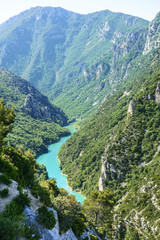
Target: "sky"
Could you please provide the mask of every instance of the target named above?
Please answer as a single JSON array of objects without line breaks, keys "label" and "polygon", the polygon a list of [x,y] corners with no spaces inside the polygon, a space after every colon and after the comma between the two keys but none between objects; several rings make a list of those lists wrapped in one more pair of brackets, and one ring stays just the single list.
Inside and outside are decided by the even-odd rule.
[{"label": "sky", "polygon": [[40,6],[44,6],[61,7],[71,11],[83,14],[91,13],[94,12],[107,9],[114,12],[120,12],[143,18],[150,21],[153,20],[153,19],[160,10],[160,0],[0,0],[0,23],[1,23],[7,20],[11,17],[20,13],[21,12],[31,8],[32,7]]}]

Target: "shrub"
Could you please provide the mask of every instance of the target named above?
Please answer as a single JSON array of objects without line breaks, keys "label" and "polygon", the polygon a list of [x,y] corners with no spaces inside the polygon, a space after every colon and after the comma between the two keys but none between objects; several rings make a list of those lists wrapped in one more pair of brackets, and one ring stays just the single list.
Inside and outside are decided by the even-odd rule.
[{"label": "shrub", "polygon": [[10,176],[9,178],[5,173],[2,175],[0,175],[0,183],[3,183],[7,185],[9,185],[13,182],[10,180]]},{"label": "shrub", "polygon": [[93,240],[98,240],[98,237],[94,235],[90,234],[90,239]]},{"label": "shrub", "polygon": [[9,191],[9,189],[8,188],[4,188],[4,189],[0,191],[0,195],[3,199],[4,198],[8,195]]},{"label": "shrub", "polygon": [[20,237],[22,232],[22,228],[21,228],[20,224],[7,218],[2,215],[0,215],[0,239],[3,240],[15,240],[19,237]]},{"label": "shrub", "polygon": [[21,214],[23,210],[25,205],[29,205],[30,203],[30,199],[28,198],[28,194],[26,193],[21,193],[15,197],[8,205],[7,203],[4,211],[4,216],[12,219],[13,218],[16,216],[20,215]]},{"label": "shrub", "polygon": [[42,225],[48,229],[53,229],[56,223],[56,220],[53,212],[49,211],[47,207],[45,206],[43,206],[39,208],[38,211],[39,217],[39,221]]},{"label": "shrub", "polygon": [[35,234],[32,228],[33,227],[30,227],[26,224],[25,223],[24,230],[24,236],[26,239],[33,240],[39,240],[41,238],[39,234]]}]

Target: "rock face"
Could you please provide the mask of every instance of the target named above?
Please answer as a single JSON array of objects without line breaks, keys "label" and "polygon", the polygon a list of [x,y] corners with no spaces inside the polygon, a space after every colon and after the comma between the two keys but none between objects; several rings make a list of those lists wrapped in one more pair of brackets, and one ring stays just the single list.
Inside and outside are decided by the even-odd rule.
[{"label": "rock face", "polygon": [[3,198],[0,197],[0,212],[1,212],[5,209],[5,205],[7,204],[20,193],[19,192],[17,189],[18,185],[18,183],[13,180],[12,181],[12,182],[10,186],[6,186],[5,184],[0,183],[0,191],[4,189],[4,188],[8,188],[9,189],[9,193],[7,197]]},{"label": "rock face", "polygon": [[155,101],[158,103],[160,103],[160,82],[158,82],[157,85],[155,96]]},{"label": "rock face", "polygon": [[[24,101],[21,106],[21,110],[26,113],[32,117],[36,119],[40,119],[52,121],[62,126],[67,125],[68,118],[67,117],[63,111],[59,108],[53,105],[49,102],[48,97],[43,95],[34,87],[28,82],[25,80],[15,75],[9,71],[1,67],[0,68],[0,74],[7,78],[6,88],[9,88],[12,93],[12,100],[14,105],[14,99],[19,105],[21,104],[17,102],[22,102],[24,98]],[[2,94],[0,91],[0,97],[4,97],[4,94],[2,89]]]},{"label": "rock face", "polygon": [[151,22],[149,26],[147,38],[145,46],[143,53],[144,55],[148,53],[152,50],[158,48],[160,45],[160,11],[156,16],[156,18],[152,21]]},{"label": "rock face", "polygon": [[50,120],[55,122],[61,125],[66,125],[67,123],[68,118],[67,117],[61,109],[57,107],[52,105],[49,101],[47,96],[42,95],[41,93],[28,83],[26,84],[28,85],[25,88],[21,89],[18,90],[23,91],[23,93],[27,95],[25,99],[24,103],[21,109],[29,115],[34,118],[39,119]]},{"label": "rock face", "polygon": [[24,103],[21,109],[29,115],[34,118],[38,119],[51,120],[62,125],[66,125],[67,123],[68,118],[66,117],[64,113],[61,109],[50,104],[47,97],[42,95],[37,91],[35,95],[29,88],[29,92],[32,92],[26,96]]},{"label": "rock face", "polygon": [[[59,233],[59,225],[57,212],[53,209],[52,208],[48,208],[48,210],[53,212],[56,220],[56,224],[54,228],[52,230],[46,229],[41,225],[38,222],[38,216],[30,207],[26,206],[23,212],[26,216],[26,222],[34,231],[36,233],[40,234],[41,237],[40,240],[77,240],[77,239],[75,235],[72,230],[73,229],[70,229],[65,233],[61,235]],[[102,240],[101,239],[97,234],[94,229],[95,228],[88,228],[86,232],[86,229],[81,236],[80,239],[80,240],[84,240],[87,236],[89,240],[90,240],[90,234],[97,236],[98,240]],[[108,240],[107,237],[106,240]]]},{"label": "rock face", "polygon": [[128,114],[133,115],[133,113],[136,108],[136,103],[132,100],[131,99],[128,109]]},{"label": "rock face", "polygon": [[105,186],[104,182],[106,178],[106,167],[105,169],[106,159],[105,161],[103,156],[102,158],[102,162],[101,173],[99,180],[99,191],[103,191]]},{"label": "rock face", "polygon": [[32,225],[33,230],[37,233],[39,233],[41,237],[40,240],[77,240],[77,239],[74,234],[72,230],[70,229],[65,233],[61,235],[59,233],[59,225],[57,212],[54,209],[48,208],[48,210],[53,212],[56,220],[56,224],[54,228],[52,230],[46,229],[41,225],[38,222],[38,215],[35,213],[33,211],[30,207],[26,206],[23,212],[26,216],[26,223],[31,227]]}]

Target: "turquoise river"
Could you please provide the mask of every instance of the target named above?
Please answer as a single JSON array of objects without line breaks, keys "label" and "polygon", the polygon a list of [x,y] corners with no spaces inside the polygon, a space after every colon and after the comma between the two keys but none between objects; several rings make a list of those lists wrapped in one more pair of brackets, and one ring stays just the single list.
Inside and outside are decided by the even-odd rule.
[{"label": "turquoise river", "polygon": [[60,163],[59,163],[57,154],[62,144],[66,142],[65,141],[71,137],[76,130],[74,127],[74,124],[71,124],[66,127],[67,128],[70,130],[71,134],[70,136],[64,137],[62,138],[56,143],[49,145],[48,149],[48,153],[43,154],[38,157],[37,160],[38,163],[41,164],[45,165],[49,176],[49,178],[53,178],[56,180],[58,188],[63,188],[67,190],[70,193],[76,196],[76,198],[79,202],[83,202],[85,198],[80,193],[72,191],[69,187],[67,183],[67,177],[64,175],[62,175],[62,171],[59,168]]}]

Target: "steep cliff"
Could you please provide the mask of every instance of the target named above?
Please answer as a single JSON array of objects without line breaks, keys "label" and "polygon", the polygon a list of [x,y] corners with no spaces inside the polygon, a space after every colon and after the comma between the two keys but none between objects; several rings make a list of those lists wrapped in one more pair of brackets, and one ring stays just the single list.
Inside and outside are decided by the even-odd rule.
[{"label": "steep cliff", "polygon": [[160,47],[160,11],[156,16],[154,20],[150,22],[149,28],[148,30],[147,39],[145,45],[145,47],[143,53],[144,55],[157,48]]}]

